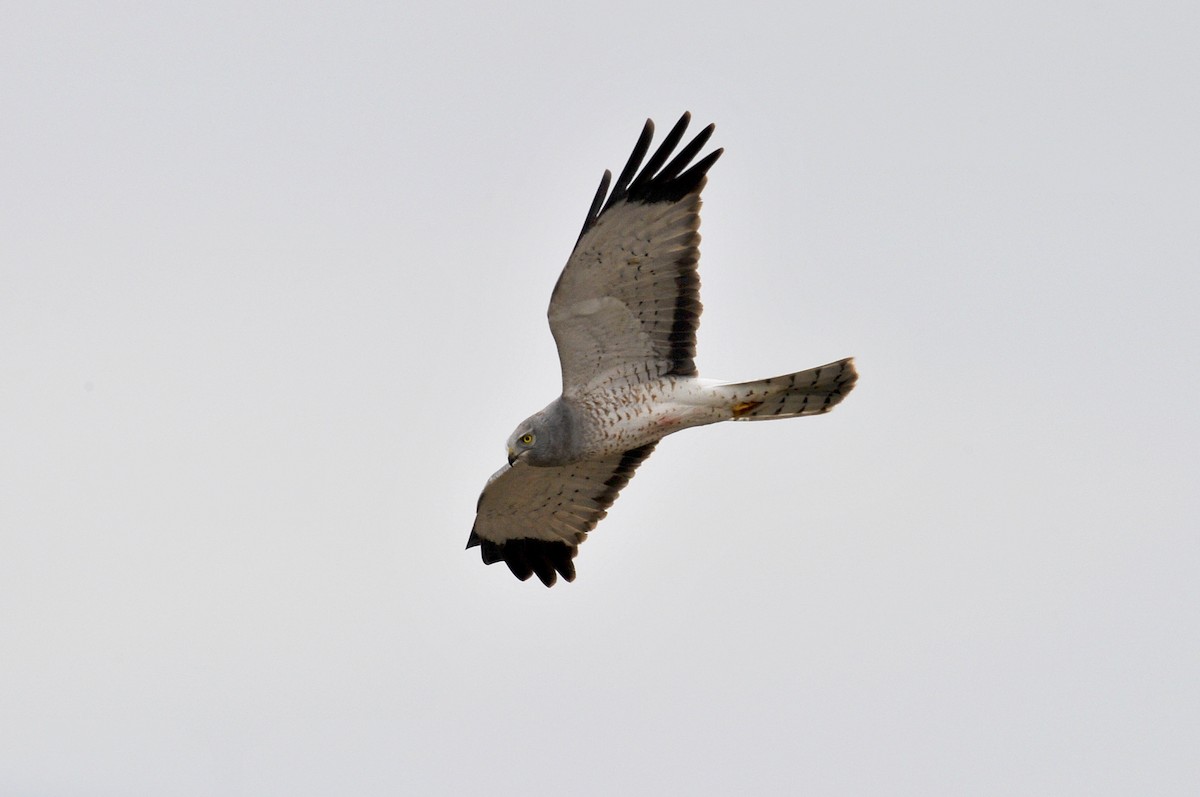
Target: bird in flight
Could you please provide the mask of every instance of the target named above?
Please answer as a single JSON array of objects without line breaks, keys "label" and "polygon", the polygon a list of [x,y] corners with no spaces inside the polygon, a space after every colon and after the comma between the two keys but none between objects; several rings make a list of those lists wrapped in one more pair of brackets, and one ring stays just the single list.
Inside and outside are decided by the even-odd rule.
[{"label": "bird in flight", "polygon": [[655,130],[649,119],[617,181],[605,170],[576,244],[551,295],[548,317],[562,368],[562,394],[518,426],[507,441],[508,463],[487,480],[466,547],[480,547],[485,565],[503,561],[521,581],[535,575],[549,588],[560,576],[573,582],[576,551],[662,437],[682,429],[729,420],[753,421],[823,414],[839,404],[854,387],[858,375],[850,358],[802,371],[748,382],[732,383],[700,378],[694,360],[701,305],[698,278],[700,197],[710,169],[724,151],[719,148],[694,161],[716,128],[710,124],[674,155],[691,119],[685,112],[643,167]]}]

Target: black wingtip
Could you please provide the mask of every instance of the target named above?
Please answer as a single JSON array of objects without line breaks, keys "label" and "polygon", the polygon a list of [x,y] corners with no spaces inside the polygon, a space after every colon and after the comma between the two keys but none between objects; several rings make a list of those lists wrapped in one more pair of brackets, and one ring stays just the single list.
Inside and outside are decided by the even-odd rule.
[{"label": "black wingtip", "polygon": [[682,139],[691,120],[691,113],[685,111],[642,168],[642,163],[649,151],[654,129],[653,120],[647,120],[630,156],[616,181],[612,183],[612,192],[605,198],[612,174],[607,172],[589,210],[580,234],[581,239],[607,210],[624,201],[645,203],[674,202],[703,187],[706,174],[723,152],[720,148],[707,155],[695,164],[691,163],[715,131],[715,124],[710,124],[701,130],[668,164],[664,165]]},{"label": "black wingtip", "polygon": [[640,135],[630,156],[616,181],[613,196],[609,200],[609,206],[616,199],[622,198],[631,182],[635,176],[652,142],[655,127],[652,119],[647,119]]},{"label": "black wingtip", "polygon": [[648,181],[659,173],[664,163],[678,144],[686,130],[691,118],[690,112],[685,112],[667,135],[649,161],[629,186],[628,193],[632,196],[638,196],[643,192]]},{"label": "black wingtip", "polygon": [[579,236],[580,239],[587,231],[594,224],[600,213],[611,183],[612,176],[611,171],[606,169],[603,175],[599,186],[595,194]]},{"label": "black wingtip", "polygon": [[525,538],[511,539],[501,544],[480,538],[472,531],[467,547],[481,546],[482,561],[488,565],[503,561],[516,578],[522,581],[528,580],[535,574],[546,587],[553,587],[559,575],[568,582],[574,582],[576,575],[573,560],[578,548],[562,542]]}]

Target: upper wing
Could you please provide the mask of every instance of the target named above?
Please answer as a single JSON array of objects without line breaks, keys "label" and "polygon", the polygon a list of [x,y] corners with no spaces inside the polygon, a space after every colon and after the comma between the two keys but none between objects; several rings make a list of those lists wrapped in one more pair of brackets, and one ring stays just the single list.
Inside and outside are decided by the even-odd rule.
[{"label": "upper wing", "polygon": [[706,181],[706,173],[723,152],[719,148],[688,167],[715,129],[708,125],[664,167],[687,128],[691,114],[685,113],[639,172],[653,135],[653,123],[648,119],[631,156],[605,201],[612,174],[606,170],[576,245],[553,291],[548,316],[560,357],[564,395],[573,395],[606,376],[637,382],[673,374],[694,375],[695,336],[700,314],[698,264],[700,193]]},{"label": "upper wing", "polygon": [[476,519],[466,547],[481,546],[482,559],[486,565],[503,560],[519,579],[525,580],[535,573],[548,588],[556,582],[556,571],[568,581],[575,579],[573,560],[579,545],[602,518],[639,464],[649,456],[655,445],[651,443],[621,454],[560,467],[535,467],[519,461],[513,466],[506,465],[490,477],[479,499]]}]

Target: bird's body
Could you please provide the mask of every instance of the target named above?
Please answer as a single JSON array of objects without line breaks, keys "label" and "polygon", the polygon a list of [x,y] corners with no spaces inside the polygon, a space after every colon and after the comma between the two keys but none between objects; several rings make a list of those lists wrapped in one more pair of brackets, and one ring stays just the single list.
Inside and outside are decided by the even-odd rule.
[{"label": "bird's body", "polygon": [[606,172],[575,248],[553,291],[548,317],[558,347],[563,376],[562,395],[519,425],[508,440],[509,464],[492,476],[481,495],[467,547],[481,546],[484,563],[504,561],[522,581],[535,573],[549,587],[558,575],[574,580],[574,553],[660,438],[683,429],[726,420],[761,420],[819,414],[832,409],[854,386],[857,376],[851,359],[768,379],[733,384],[700,378],[694,364],[696,330],[700,314],[698,260],[700,195],[707,171],[722,153],[717,149],[692,166],[691,162],[714,130],[710,124],[667,163],[691,118],[685,113],[640,173],[654,128],[649,120],[628,163],[608,196],[610,174]]},{"label": "bird's body", "polygon": [[588,419],[578,458],[588,458],[618,453],[656,441],[669,433],[722,420],[722,411],[712,400],[711,381],[692,377],[672,377],[659,378],[649,383],[616,385],[591,391],[576,398],[564,399]]}]

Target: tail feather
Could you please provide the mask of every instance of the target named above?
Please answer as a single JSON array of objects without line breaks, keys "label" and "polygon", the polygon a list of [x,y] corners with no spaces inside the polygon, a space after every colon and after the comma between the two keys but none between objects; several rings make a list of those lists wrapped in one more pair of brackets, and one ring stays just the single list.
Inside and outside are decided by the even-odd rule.
[{"label": "tail feather", "polygon": [[858,377],[852,357],[800,372],[749,382],[723,385],[718,389],[728,398],[733,420],[763,420],[823,414],[841,402],[855,386]]}]

